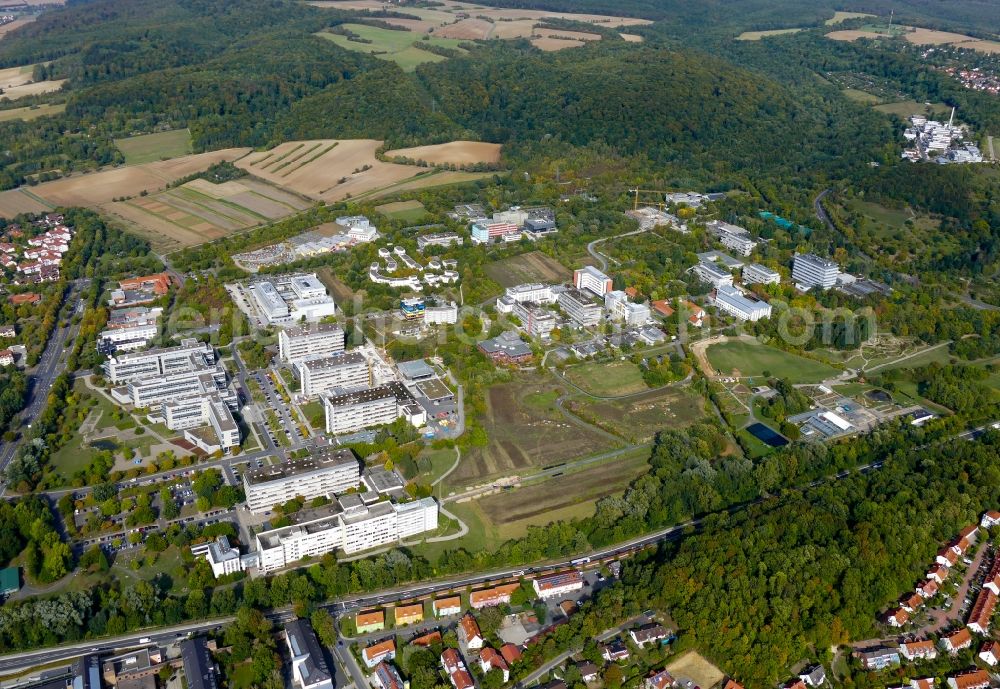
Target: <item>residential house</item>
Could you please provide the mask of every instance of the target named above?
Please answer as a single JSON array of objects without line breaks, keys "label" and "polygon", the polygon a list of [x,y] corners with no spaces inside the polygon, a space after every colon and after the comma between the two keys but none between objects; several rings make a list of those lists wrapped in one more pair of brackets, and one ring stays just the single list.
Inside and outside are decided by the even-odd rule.
[{"label": "residential house", "polygon": [[921,640],[901,643],[899,648],[901,656],[908,660],[929,660],[937,658],[937,650],[932,640]]},{"label": "residential house", "polygon": [[367,667],[371,670],[381,662],[390,660],[395,658],[396,652],[395,643],[393,637],[367,647],[362,650],[361,655]]},{"label": "residential house", "polygon": [[587,661],[577,663],[577,667],[581,674],[581,677],[584,682],[588,684],[595,682],[599,679],[599,668],[594,663]]},{"label": "residential house", "polygon": [[36,293],[28,292],[29,293],[13,294],[8,297],[8,301],[12,304],[16,306],[24,304],[34,305],[41,301],[41,295]]},{"label": "residential house", "polygon": [[983,588],[989,590],[996,595],[1000,595],[1000,556],[994,557],[994,559],[983,581]]},{"label": "residential house", "polygon": [[446,648],[441,655],[441,663],[447,674],[454,689],[474,689],[474,682],[457,650],[450,648]]},{"label": "residential house", "polygon": [[948,685],[953,689],[987,689],[990,685],[990,676],[988,672],[982,669],[972,669],[947,678]]},{"label": "residential house", "polygon": [[675,679],[666,669],[658,671],[654,671],[645,679],[644,684],[645,689],[667,689],[675,685]]},{"label": "residential house", "polygon": [[520,587],[520,583],[514,583],[497,586],[489,589],[478,591],[473,591],[470,595],[470,606],[475,609],[481,609],[487,607],[491,607],[510,603],[512,593]]},{"label": "residential house", "polygon": [[471,650],[477,650],[483,648],[484,642],[480,629],[476,620],[472,615],[468,613],[461,619],[458,630],[458,635],[459,639],[465,646]]},{"label": "residential house", "polygon": [[423,620],[423,605],[419,603],[413,605],[401,606],[396,607],[394,613],[395,625],[398,626],[418,623]]},{"label": "residential house", "polygon": [[406,685],[402,679],[394,666],[389,663],[381,662],[376,667],[373,676],[380,689],[405,689]]},{"label": "residential house", "polygon": [[12,338],[16,336],[16,325],[4,325],[0,327],[0,337],[7,338]]},{"label": "residential house", "polygon": [[826,676],[824,667],[820,664],[816,664],[799,673],[799,677],[804,683],[810,687],[818,687],[822,685],[826,682]]},{"label": "residential house", "polygon": [[377,611],[361,612],[357,613],[355,620],[355,626],[358,633],[364,634],[385,629],[385,618],[383,610],[375,610]]},{"label": "residential house", "polygon": [[936,581],[939,584],[943,583],[948,577],[949,569],[943,565],[937,564],[929,570],[926,576],[926,578]]},{"label": "residential house", "polygon": [[877,647],[855,652],[855,656],[859,658],[863,668],[871,670],[879,670],[900,664],[900,658],[898,649],[885,647]]},{"label": "residential house", "polygon": [[985,636],[989,632],[990,621],[996,605],[997,597],[991,589],[983,588],[978,595],[969,616],[967,624],[969,630]]},{"label": "residential house", "polygon": [[442,641],[441,631],[435,630],[419,636],[410,641],[411,645],[423,647],[428,647],[434,644]]},{"label": "residential house", "polygon": [[13,365],[15,361],[15,357],[13,351],[8,348],[6,349],[0,350],[0,366],[8,366]]},{"label": "residential house", "polygon": [[917,678],[909,680],[911,689],[934,689],[936,682],[936,678],[930,677],[924,678]]},{"label": "residential house", "polygon": [[666,628],[658,624],[650,624],[636,629],[632,629],[629,633],[634,643],[641,647],[647,644],[660,641],[669,637],[670,633]]},{"label": "residential house", "polygon": [[722,689],[744,689],[743,685],[742,685],[732,678],[728,678],[724,684]]},{"label": "residential house", "polygon": [[909,614],[904,608],[897,608],[889,613],[886,618],[886,623],[893,627],[903,627],[909,620]]},{"label": "residential house", "polygon": [[1000,524],[1000,511],[991,510],[984,513],[981,519],[980,524],[981,527],[987,529]]},{"label": "residential house", "polygon": [[511,643],[507,643],[500,647],[500,651],[501,655],[508,664],[511,665],[520,660],[522,655],[520,649],[515,645]]},{"label": "residential house", "polygon": [[914,593],[904,596],[900,601],[900,607],[908,613],[913,613],[923,605],[923,599],[918,593]]},{"label": "residential house", "polygon": [[991,639],[984,643],[977,656],[984,662],[992,667],[997,665],[1000,660],[1000,644],[996,641]]},{"label": "residential house", "polygon": [[486,646],[480,651],[479,662],[481,670],[485,674],[492,670],[499,670],[502,674],[505,684],[509,679],[509,666],[500,653],[495,649],[489,646]]},{"label": "residential house", "polygon": [[459,614],[461,611],[461,598],[457,596],[433,600],[432,606],[435,617],[445,617]]},{"label": "residential house", "polygon": [[614,662],[629,659],[630,653],[628,649],[621,641],[617,640],[603,646],[601,652],[604,659],[609,662]]},{"label": "residential house", "polygon": [[972,639],[970,631],[966,627],[943,635],[939,640],[939,647],[943,650],[951,654],[956,654],[961,650],[970,647],[972,643]]},{"label": "residential house", "polygon": [[806,689],[806,686],[803,680],[799,679],[794,679],[788,681],[781,685],[781,689]]},{"label": "residential house", "polygon": [[949,568],[955,564],[958,560],[958,554],[950,547],[946,546],[938,552],[935,561],[936,563]]},{"label": "residential house", "polygon": [[931,598],[938,593],[939,586],[936,581],[930,579],[926,579],[916,587],[916,593],[926,600]]}]

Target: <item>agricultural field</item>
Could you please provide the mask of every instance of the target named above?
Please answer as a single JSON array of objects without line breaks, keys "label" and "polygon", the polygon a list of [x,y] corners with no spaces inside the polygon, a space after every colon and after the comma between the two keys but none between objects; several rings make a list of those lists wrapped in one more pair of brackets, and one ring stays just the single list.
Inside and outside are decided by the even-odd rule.
[{"label": "agricultural field", "polygon": [[696,651],[692,650],[665,666],[673,677],[680,679],[691,679],[697,687],[712,687],[721,682],[725,674]]},{"label": "agricultural field", "polygon": [[12,109],[0,110],[0,122],[3,122],[16,120],[29,121],[45,116],[59,114],[65,111],[65,103],[58,104],[44,104]]},{"label": "agricultural field", "polygon": [[647,390],[647,386],[643,379],[642,374],[638,366],[630,361],[614,361],[609,363],[599,362],[589,362],[568,367],[564,372],[564,376],[572,383],[586,392],[597,397],[617,397],[633,394]]},{"label": "agricultural field", "polygon": [[478,507],[487,528],[493,527],[495,536],[500,539],[513,538],[524,534],[529,526],[543,526],[560,519],[580,518],[593,515],[596,499],[621,492],[637,477],[648,471],[649,450],[643,447],[579,471],[570,471],[563,475],[533,484],[489,495],[478,500]]},{"label": "agricultural field", "polygon": [[647,393],[634,395],[622,400],[594,400],[580,398],[566,404],[568,409],[582,418],[622,437],[630,443],[649,443],[659,431],[687,427],[704,417],[704,401],[701,397],[686,390],[670,388],[671,389],[652,390]]},{"label": "agricultural field", "polygon": [[478,163],[496,163],[500,161],[501,145],[483,142],[467,141],[454,141],[449,143],[414,147],[387,151],[384,155],[390,159],[400,157],[412,160],[422,160],[434,165],[446,164],[467,165]]},{"label": "agricultural field", "polygon": [[21,17],[12,22],[0,26],[0,41],[7,34],[29,23],[35,19],[35,16],[31,16]]},{"label": "agricultural field", "polygon": [[376,212],[390,219],[396,219],[411,223],[417,222],[428,213],[421,202],[416,200],[408,200],[384,204],[375,208]]},{"label": "agricultural field", "polygon": [[841,11],[835,11],[833,17],[825,21],[824,24],[828,26],[836,25],[850,19],[873,17],[876,15],[866,13]]},{"label": "agricultural field", "polygon": [[102,211],[122,221],[133,232],[148,239],[156,251],[167,252],[217,239],[232,233],[285,217],[308,208],[311,204],[300,197],[288,193],[257,180],[245,179],[218,184],[199,179],[153,195],[101,205]]},{"label": "agricultural field", "polygon": [[14,101],[23,97],[43,94],[59,90],[66,80],[49,80],[37,82],[32,82],[32,76],[35,64],[18,67],[0,69],[0,100],[5,99]]},{"label": "agricultural field", "polygon": [[485,447],[473,448],[465,454],[458,469],[448,479],[450,485],[466,485],[482,483],[495,478],[528,474],[539,468],[598,453],[610,447],[612,442],[606,437],[570,421],[554,406],[538,404],[538,395],[560,390],[558,384],[534,374],[518,375],[514,382],[493,386],[486,394],[487,411],[483,423],[491,442]]},{"label": "agricultural field", "polygon": [[447,57],[413,46],[416,41],[423,45],[428,45],[466,52],[458,47],[464,41],[453,38],[438,38],[439,33],[421,35],[411,31],[393,30],[359,24],[342,24],[343,28],[360,37],[364,42],[353,40],[349,36],[327,32],[322,32],[316,35],[333,42],[345,49],[373,55],[377,58],[394,62],[405,71],[414,71],[419,64],[444,61]]},{"label": "agricultural field", "polygon": [[780,378],[786,378],[796,383],[818,382],[837,375],[838,371],[827,364],[802,357],[766,345],[752,344],[741,341],[731,341],[709,345],[706,353],[709,363],[724,376],[743,377],[754,377],[767,375]]},{"label": "agricultural field", "polygon": [[356,200],[373,199],[403,192],[457,185],[469,184],[505,173],[489,172],[469,172],[434,169],[385,187],[379,187],[367,192],[361,193],[353,197]]},{"label": "agricultural field", "polygon": [[909,100],[893,102],[874,106],[874,109],[885,114],[893,114],[905,119],[915,114],[925,114],[933,116],[947,116],[951,109],[943,103],[933,103],[928,106],[926,103]]},{"label": "agricultural field", "polygon": [[0,217],[11,218],[21,213],[39,213],[53,210],[54,206],[46,202],[24,187],[0,192]]},{"label": "agricultural field", "polygon": [[802,28],[788,28],[786,29],[780,29],[760,31],[750,31],[744,32],[737,37],[737,40],[746,41],[758,41],[770,37],[797,33],[803,30]]},{"label": "agricultural field", "polygon": [[125,157],[127,165],[136,165],[184,156],[191,153],[191,140],[190,129],[182,129],[141,135],[115,140],[115,144]]},{"label": "agricultural field", "polygon": [[569,281],[572,277],[571,271],[553,258],[539,251],[532,251],[527,253],[495,262],[486,267],[485,271],[488,276],[505,288],[524,283],[536,282],[549,283],[561,283]]},{"label": "agricultural field", "polygon": [[414,166],[381,162],[374,155],[383,142],[369,139],[354,140],[316,140],[287,142],[267,151],[254,152],[238,160],[235,164],[255,176],[282,188],[313,199],[330,202],[342,200],[348,196],[354,198],[389,187],[427,171]]},{"label": "agricultural field", "polygon": [[[962,34],[910,26],[894,26],[891,30],[891,37],[902,37],[908,42],[915,45],[930,45],[934,46],[945,45],[967,49],[988,54],[1000,53],[1000,42],[996,41],[978,39],[974,37]],[[862,38],[869,38],[890,37],[887,25],[868,25],[856,30],[839,30],[828,33],[827,37],[834,40],[852,41]]]}]

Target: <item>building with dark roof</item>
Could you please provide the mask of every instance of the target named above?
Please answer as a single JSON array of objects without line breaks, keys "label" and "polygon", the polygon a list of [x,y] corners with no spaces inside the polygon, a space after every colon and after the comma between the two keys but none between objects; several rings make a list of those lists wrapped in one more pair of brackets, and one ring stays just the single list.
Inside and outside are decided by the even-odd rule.
[{"label": "building with dark roof", "polygon": [[317,637],[309,621],[305,619],[295,619],[285,625],[285,636],[292,662],[292,673],[296,686],[300,689],[333,689],[333,681]]},{"label": "building with dark roof", "polygon": [[184,674],[188,689],[219,689],[218,672],[210,653],[206,645],[204,636],[182,641],[180,645],[180,650]]}]

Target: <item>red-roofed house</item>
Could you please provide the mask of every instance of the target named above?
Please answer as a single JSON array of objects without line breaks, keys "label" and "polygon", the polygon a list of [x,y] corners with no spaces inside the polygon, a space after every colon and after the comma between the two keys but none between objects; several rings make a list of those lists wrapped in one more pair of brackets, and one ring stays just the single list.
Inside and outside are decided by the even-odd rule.
[{"label": "red-roofed house", "polygon": [[949,572],[948,568],[938,564],[929,570],[926,576],[927,579],[933,580],[940,584],[946,580]]},{"label": "red-roofed house", "polygon": [[946,547],[939,551],[936,557],[935,562],[946,567],[952,567],[958,560],[958,554],[950,547]]},{"label": "red-roofed house", "polygon": [[991,666],[996,666],[1000,658],[1000,644],[996,641],[991,639],[984,643],[979,652],[978,657],[984,662]]},{"label": "red-roofed house", "polygon": [[990,686],[990,676],[985,670],[979,669],[969,670],[948,678],[947,682],[951,689],[985,689]]},{"label": "red-roofed house", "polygon": [[509,681],[509,666],[500,653],[492,647],[487,646],[482,649],[479,658],[480,668],[484,674],[494,669],[502,671],[504,682]]},{"label": "red-roofed house", "polygon": [[980,592],[974,604],[969,616],[968,623],[968,628],[974,632],[983,635],[987,634],[989,630],[990,621],[996,605],[997,597],[991,590],[983,588]]},{"label": "red-roofed house", "polygon": [[972,643],[972,639],[970,631],[966,628],[963,628],[942,636],[939,640],[939,646],[945,651],[951,654],[954,654],[963,649],[970,647]]},{"label": "red-roofed house", "polygon": [[515,645],[511,643],[507,643],[500,647],[500,653],[509,666],[520,660],[522,654],[519,648]]},{"label": "red-roofed house", "polygon": [[41,301],[41,296],[36,293],[24,293],[20,294],[13,294],[8,297],[8,301],[15,306],[23,304],[35,304]]},{"label": "red-roofed house", "polygon": [[411,641],[411,645],[427,647],[442,640],[441,631],[435,630],[433,631],[415,638]]},{"label": "red-roofed house", "polygon": [[651,673],[645,680],[644,685],[646,689],[667,689],[675,684],[675,678],[665,669],[660,671]]},{"label": "red-roofed house", "polygon": [[900,600],[900,607],[904,610],[910,613],[913,613],[923,605],[923,599],[918,593],[913,593],[905,596]]},{"label": "red-roofed house", "polygon": [[651,307],[655,312],[664,317],[671,317],[675,312],[668,300],[655,300],[650,303]]},{"label": "red-roofed house", "polygon": [[917,678],[909,680],[911,689],[933,689],[936,684],[935,678],[931,677],[925,678]]},{"label": "red-roofed house", "polygon": [[926,579],[916,587],[916,593],[925,599],[930,599],[938,592],[939,586],[937,582],[931,579]]},{"label": "red-roofed house", "polygon": [[932,640],[923,640],[919,641],[905,642],[900,644],[900,655],[907,660],[928,659],[933,659],[937,657],[937,650]]},{"label": "red-roofed house", "polygon": [[1000,556],[995,557],[983,581],[983,588],[991,591],[996,595],[1000,595]]},{"label": "red-roofed house", "polygon": [[743,685],[742,685],[731,678],[728,678],[723,687],[723,689],[744,689]]},{"label": "red-roofed house", "polygon": [[1000,511],[986,511],[981,519],[980,524],[981,528],[991,528],[996,525],[1000,524]]},{"label": "red-roofed house", "polygon": [[903,627],[909,620],[909,613],[905,610],[901,608],[897,608],[897,609],[889,613],[886,618],[886,622],[893,627]]},{"label": "red-roofed house", "polygon": [[467,613],[461,620],[458,631],[459,639],[470,649],[475,650],[483,648],[484,642],[477,621],[472,615]]}]

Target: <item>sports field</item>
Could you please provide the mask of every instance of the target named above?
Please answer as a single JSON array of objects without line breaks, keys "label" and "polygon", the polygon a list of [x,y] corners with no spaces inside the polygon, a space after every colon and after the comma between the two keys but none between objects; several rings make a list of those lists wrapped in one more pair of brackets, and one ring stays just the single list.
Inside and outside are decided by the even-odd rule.
[{"label": "sports field", "polygon": [[640,370],[635,364],[629,361],[616,361],[612,362],[589,362],[572,366],[565,370],[564,374],[567,379],[586,392],[597,397],[616,397],[641,392],[647,389]]},{"label": "sports field", "polygon": [[346,49],[373,55],[377,58],[395,62],[405,71],[413,71],[421,64],[428,62],[439,62],[448,58],[413,46],[418,40],[421,45],[428,45],[455,50],[464,53],[459,47],[463,40],[451,38],[438,38],[434,36],[425,37],[407,30],[392,30],[359,24],[342,24],[343,28],[360,37],[364,42],[352,40],[348,36],[326,32],[318,33],[323,38],[329,40]]},{"label": "sports field", "polygon": [[58,114],[64,112],[66,106],[63,102],[59,104],[44,104],[5,110],[0,110],[0,122],[16,120],[29,121],[45,116]]},{"label": "sports field", "polygon": [[401,220],[405,222],[417,222],[427,214],[426,209],[420,201],[414,200],[402,201],[382,205],[375,208],[375,211],[388,218]]},{"label": "sports field", "polygon": [[509,287],[519,284],[532,282],[559,283],[569,281],[572,277],[571,271],[553,258],[539,251],[533,251],[492,263],[485,268],[486,275],[504,287]]},{"label": "sports field", "polygon": [[707,350],[707,357],[711,365],[724,376],[746,377],[767,375],[779,378],[787,378],[794,383],[817,382],[838,375],[838,370],[823,363],[795,355],[769,346],[738,341],[712,344]]},{"label": "sports field", "polygon": [[189,129],[181,129],[142,135],[119,139],[115,139],[115,144],[124,155],[127,165],[135,165],[173,158],[183,156],[191,153],[191,137]]}]

